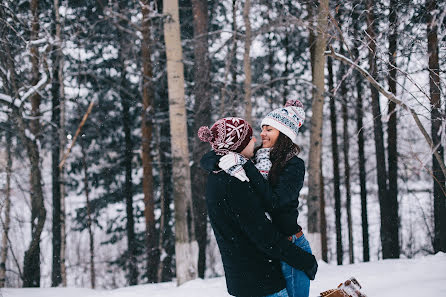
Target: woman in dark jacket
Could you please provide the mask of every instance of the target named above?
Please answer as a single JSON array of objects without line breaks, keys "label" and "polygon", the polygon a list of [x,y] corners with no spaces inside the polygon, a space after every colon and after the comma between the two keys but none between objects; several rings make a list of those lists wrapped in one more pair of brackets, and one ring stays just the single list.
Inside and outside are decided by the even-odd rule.
[{"label": "woman in dark jacket", "polygon": [[[237,171],[236,177],[243,181],[249,181],[254,190],[262,197],[262,205],[269,214],[274,225],[296,245],[311,254],[311,249],[309,243],[303,234],[302,229],[297,222],[298,214],[298,197],[304,181],[305,169],[304,161],[297,156],[300,151],[297,141],[297,134],[304,121],[305,117],[302,103],[296,100],[288,101],[284,107],[271,111],[261,122],[262,131],[261,135],[262,141],[262,147],[256,150],[255,163],[240,158],[236,158],[235,154],[229,154],[220,159],[219,166],[229,173]],[[286,282],[289,297],[309,297],[310,280],[304,272],[296,269],[282,262],[282,269]]]}]

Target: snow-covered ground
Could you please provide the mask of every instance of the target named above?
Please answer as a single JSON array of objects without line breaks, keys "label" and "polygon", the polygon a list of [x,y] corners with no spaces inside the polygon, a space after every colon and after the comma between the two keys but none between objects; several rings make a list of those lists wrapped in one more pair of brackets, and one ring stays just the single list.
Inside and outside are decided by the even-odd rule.
[{"label": "snow-covered ground", "polygon": [[[310,296],[319,296],[320,292],[328,289],[335,288],[338,284],[354,275],[363,287],[363,292],[369,297],[377,296],[382,297],[404,297],[408,296],[421,297],[439,297],[446,296],[446,253],[439,253],[435,255],[416,259],[383,260],[376,262],[339,266],[320,263],[317,276],[311,287]],[[113,290],[96,290],[77,288],[51,288],[29,289],[3,289],[0,292],[1,297],[100,297],[104,296],[115,297],[222,297],[228,297],[224,277],[203,280],[199,279],[189,282],[179,287],[172,283],[141,285]]]}]

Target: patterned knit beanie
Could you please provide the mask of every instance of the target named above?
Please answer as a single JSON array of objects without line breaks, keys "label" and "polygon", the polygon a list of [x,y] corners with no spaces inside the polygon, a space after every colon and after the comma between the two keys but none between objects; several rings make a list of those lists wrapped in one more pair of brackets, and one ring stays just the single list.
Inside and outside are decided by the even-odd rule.
[{"label": "patterned knit beanie", "polygon": [[298,100],[288,100],[284,107],[276,109],[272,111],[263,119],[261,123],[261,128],[265,125],[271,126],[275,128],[287,136],[291,139],[293,143],[298,144],[297,140],[297,136],[299,129],[303,124],[305,119],[305,112],[303,108],[303,104]]},{"label": "patterned knit beanie", "polygon": [[249,143],[252,137],[252,128],[243,118],[228,117],[227,118],[223,118],[214,123],[212,127],[202,126],[198,131],[198,137],[204,142],[209,142],[215,152],[219,155],[224,155],[230,152],[235,152],[240,153]]}]

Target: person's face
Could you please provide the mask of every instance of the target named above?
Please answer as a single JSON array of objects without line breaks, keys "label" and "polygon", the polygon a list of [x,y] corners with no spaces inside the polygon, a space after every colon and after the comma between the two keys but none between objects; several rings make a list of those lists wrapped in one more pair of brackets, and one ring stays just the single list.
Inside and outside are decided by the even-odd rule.
[{"label": "person's face", "polygon": [[254,149],[256,140],[257,139],[253,136],[251,140],[248,144],[240,154],[247,158],[252,158],[254,155]]},{"label": "person's face", "polygon": [[264,125],[263,127],[262,125],[262,131],[260,135],[262,140],[262,147],[265,148],[272,148],[276,142],[280,133],[280,131],[268,125]]}]

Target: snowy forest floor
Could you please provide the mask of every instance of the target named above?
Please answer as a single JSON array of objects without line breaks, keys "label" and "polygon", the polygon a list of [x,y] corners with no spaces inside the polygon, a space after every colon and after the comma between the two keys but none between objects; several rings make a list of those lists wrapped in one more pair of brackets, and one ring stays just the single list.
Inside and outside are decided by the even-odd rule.
[{"label": "snowy forest floor", "polygon": [[[322,291],[333,288],[350,277],[355,276],[362,286],[362,291],[369,297],[377,296],[382,297],[390,296],[395,297],[411,296],[418,297],[434,297],[446,296],[446,253],[439,253],[435,255],[414,259],[383,260],[375,262],[346,265],[341,266],[331,265],[321,262],[319,266],[319,271],[311,286],[310,297],[316,297]],[[112,290],[95,290],[79,288],[65,288],[1,289],[0,297],[80,297],[100,297],[104,296],[117,297],[205,297],[218,297],[229,296],[227,292],[224,277],[205,279],[198,279],[177,287],[174,282],[157,284],[140,285]]]}]

